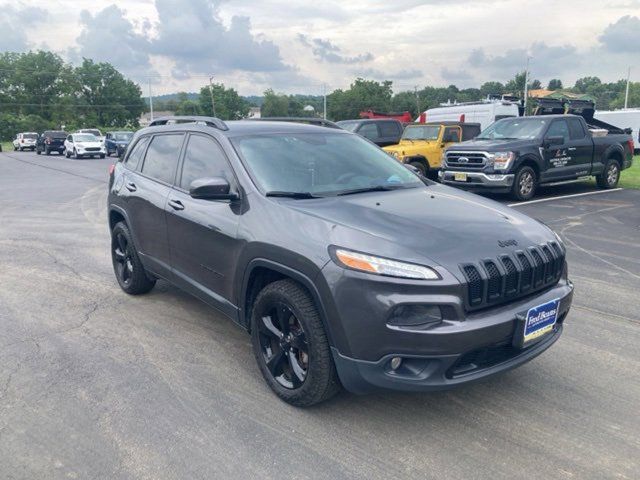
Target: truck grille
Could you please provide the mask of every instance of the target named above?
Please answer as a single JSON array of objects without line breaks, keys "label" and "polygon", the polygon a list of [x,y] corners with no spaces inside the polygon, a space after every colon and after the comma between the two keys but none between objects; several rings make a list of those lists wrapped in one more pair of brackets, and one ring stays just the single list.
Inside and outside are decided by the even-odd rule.
[{"label": "truck grille", "polygon": [[447,167],[464,170],[481,170],[486,164],[487,158],[485,152],[458,152],[452,151],[446,153],[446,159]]},{"label": "truck grille", "polygon": [[506,302],[551,286],[558,282],[562,275],[565,259],[565,253],[557,242],[551,242],[547,244],[530,247],[525,250],[518,250],[510,255],[502,255],[496,259],[485,259],[476,263],[467,263],[460,265],[466,281],[466,305],[468,309],[474,310],[488,306]]}]

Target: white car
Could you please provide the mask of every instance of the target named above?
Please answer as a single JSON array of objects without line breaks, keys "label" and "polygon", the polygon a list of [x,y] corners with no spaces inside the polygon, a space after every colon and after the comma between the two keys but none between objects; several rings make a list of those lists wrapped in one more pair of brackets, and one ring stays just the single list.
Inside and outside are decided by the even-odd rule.
[{"label": "white car", "polygon": [[36,143],[38,136],[38,134],[34,132],[24,132],[22,133],[18,133],[13,141],[14,151],[29,149],[34,151],[36,147]]},{"label": "white car", "polygon": [[82,133],[91,134],[97,137],[100,141],[104,143],[105,141],[105,136],[103,135],[99,129],[91,128],[87,129],[81,129],[74,133]]},{"label": "white car", "polygon": [[101,158],[105,158],[106,154],[104,143],[94,135],[86,133],[76,133],[68,135],[64,143],[65,151],[65,156],[68,158],[72,157],[76,159],[87,157],[93,157],[98,156]]}]

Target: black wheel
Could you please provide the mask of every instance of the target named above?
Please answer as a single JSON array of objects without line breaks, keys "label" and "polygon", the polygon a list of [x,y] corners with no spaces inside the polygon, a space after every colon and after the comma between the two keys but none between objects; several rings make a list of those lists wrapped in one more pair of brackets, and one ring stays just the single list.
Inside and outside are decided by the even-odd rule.
[{"label": "black wheel", "polygon": [[143,294],[149,292],[154,286],[156,281],[148,276],[139,258],[136,250],[129,230],[125,223],[120,222],[115,225],[112,231],[111,251],[114,270],[116,278],[122,290],[129,294],[134,295]]},{"label": "black wheel", "polygon": [[423,163],[418,161],[411,161],[413,162],[409,162],[409,164],[419,170],[419,171],[422,176],[426,176],[427,174],[427,169]]},{"label": "black wheel", "polygon": [[101,158],[99,159],[104,159],[105,158],[105,154],[101,154],[99,157]]},{"label": "black wheel", "polygon": [[262,374],[271,389],[284,401],[295,406],[302,407],[310,406],[328,399],[341,390],[326,334],[314,302],[306,291],[297,283],[291,280],[280,280],[267,285],[258,295],[252,308],[251,329],[252,343],[255,357]]},{"label": "black wheel", "polygon": [[50,155],[50,151],[49,147],[45,147],[44,153],[46,154],[44,155]]},{"label": "black wheel", "polygon": [[36,153],[37,155],[41,155],[41,150],[37,148],[36,149]]},{"label": "black wheel", "polygon": [[74,159],[79,159],[81,158],[78,154],[76,149],[74,147],[73,151],[72,156]]},{"label": "black wheel", "polygon": [[618,184],[620,176],[620,166],[617,160],[613,159],[609,159],[606,163],[604,169],[602,173],[596,177],[597,184],[598,188],[607,189],[615,188]]},{"label": "black wheel", "polygon": [[64,152],[66,158],[70,158],[70,153],[69,151],[65,149]]},{"label": "black wheel", "polygon": [[512,195],[515,199],[523,201],[531,199],[535,194],[537,186],[537,176],[533,168],[527,166],[523,166],[516,172],[512,189]]}]

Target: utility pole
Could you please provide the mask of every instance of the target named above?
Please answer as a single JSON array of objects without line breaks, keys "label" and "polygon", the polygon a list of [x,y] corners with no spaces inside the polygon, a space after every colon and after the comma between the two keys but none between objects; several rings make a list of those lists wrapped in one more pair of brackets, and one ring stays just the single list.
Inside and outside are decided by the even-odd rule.
[{"label": "utility pole", "polygon": [[152,121],[154,120],[153,105],[153,99],[151,89],[151,78],[148,78],[148,93],[149,97],[150,113],[150,120]]},{"label": "utility pole", "polygon": [[627,109],[628,107],[628,101],[629,93],[630,81],[631,67],[628,68],[628,73],[626,87],[625,100],[624,104],[624,108]]},{"label": "utility pole", "polygon": [[326,87],[326,83],[323,83],[323,119],[327,120],[327,100]]},{"label": "utility pole", "polygon": [[214,118],[216,115],[215,105],[213,91],[212,81],[214,77],[210,75],[209,80],[209,87],[211,99],[212,111]]},{"label": "utility pole", "polygon": [[527,108],[528,88],[529,64],[529,62],[531,58],[531,56],[527,55],[525,71],[524,88],[524,115],[526,116],[527,112]]},{"label": "utility pole", "polygon": [[418,85],[414,86],[414,90],[416,101],[417,115],[419,116],[421,115],[419,98],[418,91]]}]

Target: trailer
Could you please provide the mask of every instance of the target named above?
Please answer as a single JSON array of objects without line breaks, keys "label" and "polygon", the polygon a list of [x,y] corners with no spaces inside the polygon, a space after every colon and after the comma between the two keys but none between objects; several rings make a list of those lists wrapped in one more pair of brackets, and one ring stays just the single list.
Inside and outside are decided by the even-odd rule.
[{"label": "trailer", "polygon": [[594,118],[603,121],[620,128],[632,128],[632,134],[635,144],[635,151],[640,153],[640,108],[631,108],[629,109],[624,109],[608,111],[595,111]]}]

